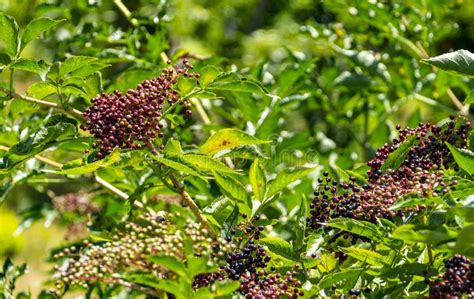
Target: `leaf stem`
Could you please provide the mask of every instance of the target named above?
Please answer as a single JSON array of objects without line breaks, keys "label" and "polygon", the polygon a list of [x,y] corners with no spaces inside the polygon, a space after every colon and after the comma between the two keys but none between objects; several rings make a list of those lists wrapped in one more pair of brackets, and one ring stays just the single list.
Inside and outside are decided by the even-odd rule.
[{"label": "leaf stem", "polygon": [[25,95],[21,95],[19,94],[2,87],[0,87],[0,91],[1,91],[7,94],[11,97],[17,99],[23,100],[31,103],[55,109],[64,111],[78,118],[83,118],[83,113],[80,111],[76,109],[72,108],[65,108],[60,105],[56,103],[42,100],[31,97]]}]

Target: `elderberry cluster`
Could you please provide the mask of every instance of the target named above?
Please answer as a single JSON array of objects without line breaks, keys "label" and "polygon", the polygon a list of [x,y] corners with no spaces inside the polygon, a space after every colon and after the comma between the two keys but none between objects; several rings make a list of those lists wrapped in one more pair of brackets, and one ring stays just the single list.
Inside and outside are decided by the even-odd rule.
[{"label": "elderberry cluster", "polygon": [[[241,281],[239,291],[245,298],[254,298],[258,299],[271,298],[279,298],[283,297],[294,298],[305,295],[301,289],[301,283],[296,277],[297,271],[288,271],[283,275],[277,272],[275,267],[268,267],[271,257],[263,246],[256,243],[259,239],[260,235],[263,230],[263,226],[258,226],[251,224],[242,224],[239,226],[241,231],[246,237],[247,242],[243,245],[227,255],[226,261],[226,265],[221,267],[219,271],[214,273],[208,273],[197,277],[195,281],[195,286],[203,286],[208,285],[214,281],[228,279]],[[244,242],[244,237],[236,237],[239,243]],[[232,229],[231,234],[235,235],[237,231]]]},{"label": "elderberry cluster", "polygon": [[[65,249],[53,256],[58,262],[54,267],[55,271],[56,289],[50,291],[57,294],[62,290],[70,286],[80,286],[87,287],[87,283],[101,282],[109,284],[117,284],[128,286],[128,282],[123,279],[121,274],[127,271],[142,271],[153,274],[159,277],[164,277],[168,274],[166,269],[150,261],[149,257],[158,254],[174,256],[180,259],[185,259],[185,243],[191,240],[194,254],[201,256],[206,255],[213,261],[221,260],[227,251],[232,250],[233,246],[223,239],[213,239],[208,230],[193,222],[189,221],[182,225],[174,224],[172,215],[162,212],[157,213],[150,212],[140,216],[136,222],[130,222],[126,224],[124,230],[116,231],[111,241],[94,243],[85,240],[82,246],[73,246]],[[216,248],[219,250],[213,250],[209,248]]]},{"label": "elderberry cluster", "polygon": [[474,298],[474,262],[469,260],[468,258],[461,255],[455,255],[454,257],[444,262],[445,268],[445,273],[441,274],[437,279],[430,284],[430,289],[429,298],[434,299],[449,298],[447,299],[462,298]]},{"label": "elderberry cluster", "polygon": [[[319,178],[319,184],[315,190],[313,199],[310,205],[311,215],[307,220],[308,224],[313,228],[318,228],[330,219],[342,217],[368,221],[376,223],[377,218],[393,219],[397,216],[403,216],[404,212],[418,212],[422,206],[413,207],[397,211],[390,209],[393,204],[403,195],[413,193],[423,196],[437,196],[448,192],[450,187],[457,184],[456,180],[448,181],[443,175],[446,168],[458,169],[451,154],[445,143],[445,141],[459,148],[465,148],[467,143],[467,135],[471,127],[470,122],[460,119],[459,124],[453,117],[447,124],[441,127],[422,123],[417,128],[400,130],[399,138],[393,141],[392,145],[386,144],[378,150],[375,158],[367,164],[371,167],[368,173],[368,184],[358,185],[355,178],[351,177],[348,182],[339,182],[329,177],[328,171],[324,173],[324,178]],[[413,139],[413,144],[410,148],[404,160],[397,169],[387,169],[382,172],[382,167],[392,153],[409,139]]]},{"label": "elderberry cluster", "polygon": [[[154,139],[164,137],[163,125],[160,121],[163,115],[165,104],[172,105],[180,103],[186,116],[191,117],[190,101],[186,100],[182,101],[180,96],[175,86],[180,77],[198,78],[198,74],[189,71],[192,67],[186,59],[181,67],[166,68],[157,78],[144,81],[134,89],[130,89],[124,94],[118,91],[107,94],[100,94],[91,100],[93,106],[89,107],[83,114],[87,122],[80,127],[91,132],[98,141],[91,146],[98,149],[96,157],[100,159],[112,152],[115,147],[131,149],[138,149],[147,145],[155,155],[157,151],[153,143]],[[159,148],[164,148],[162,143]]]}]

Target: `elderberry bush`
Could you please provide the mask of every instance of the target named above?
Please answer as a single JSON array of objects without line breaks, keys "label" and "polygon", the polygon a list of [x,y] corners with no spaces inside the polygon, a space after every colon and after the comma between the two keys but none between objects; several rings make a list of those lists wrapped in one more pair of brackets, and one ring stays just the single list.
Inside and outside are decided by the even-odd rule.
[{"label": "elderberry bush", "polygon": [[173,299],[296,298],[473,298],[472,262],[474,258],[474,160],[473,99],[474,53],[472,0],[444,1],[342,1],[187,0],[39,1],[2,1],[0,7],[0,261],[0,299],[121,298]]}]

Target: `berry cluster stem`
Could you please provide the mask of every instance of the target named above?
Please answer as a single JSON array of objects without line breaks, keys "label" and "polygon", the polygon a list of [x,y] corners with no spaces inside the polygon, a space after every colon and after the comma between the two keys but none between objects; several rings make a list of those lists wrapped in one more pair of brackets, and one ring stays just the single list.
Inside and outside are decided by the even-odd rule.
[{"label": "berry cluster stem", "polygon": [[83,116],[82,112],[76,109],[69,107],[70,108],[65,108],[60,105],[56,103],[42,100],[31,97],[25,95],[21,95],[19,94],[2,87],[0,87],[0,90],[8,95],[13,98],[22,100],[35,104],[55,109],[64,111],[78,118],[82,119],[84,117]]}]

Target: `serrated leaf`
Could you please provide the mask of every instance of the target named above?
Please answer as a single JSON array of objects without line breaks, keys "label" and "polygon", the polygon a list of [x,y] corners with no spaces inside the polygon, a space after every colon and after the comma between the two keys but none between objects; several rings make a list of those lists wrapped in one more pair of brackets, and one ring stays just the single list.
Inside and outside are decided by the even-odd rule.
[{"label": "serrated leaf", "polygon": [[395,229],[392,234],[392,238],[402,240],[407,243],[412,243],[419,242],[429,244],[434,244],[443,243],[455,239],[457,235],[456,232],[444,226],[438,227],[435,229],[430,229],[425,226],[410,224],[405,224]]},{"label": "serrated leaf", "polygon": [[190,175],[199,177],[205,180],[207,180],[207,179],[203,177],[200,173],[188,166],[184,164],[175,161],[161,157],[156,156],[152,156],[153,159],[169,167],[178,171],[183,172]]},{"label": "serrated leaf", "polygon": [[263,168],[260,163],[258,158],[256,158],[252,164],[249,171],[249,180],[252,187],[252,190],[254,195],[258,200],[262,202],[265,198],[266,188],[266,176]]},{"label": "serrated leaf", "polygon": [[323,250],[322,246],[324,242],[324,237],[321,232],[317,232],[315,231],[310,234],[310,235],[307,242],[306,255],[306,256],[311,257],[312,257],[312,255],[316,254],[322,250]]},{"label": "serrated leaf", "polygon": [[194,154],[187,154],[185,155],[175,156],[179,159],[189,164],[195,168],[201,170],[210,172],[214,171],[222,173],[236,174],[237,172],[227,166],[221,162],[213,158],[206,155]]},{"label": "serrated leaf", "polygon": [[280,238],[276,237],[266,237],[261,239],[260,238],[260,243],[266,246],[270,252],[271,252],[278,256],[287,260],[294,261],[299,261],[299,257],[298,253],[294,251],[293,246],[288,242]]},{"label": "serrated leaf", "polygon": [[18,35],[19,29],[17,24],[14,18],[5,14],[0,13],[0,41],[4,46],[4,51],[12,58],[14,58],[18,52]]},{"label": "serrated leaf", "polygon": [[291,169],[285,169],[278,173],[275,179],[268,183],[268,189],[266,197],[269,198],[286,187],[291,183],[296,181],[305,177],[312,172],[318,167],[314,166],[312,167],[298,167]]},{"label": "serrated leaf", "polygon": [[296,219],[295,232],[296,238],[294,243],[297,250],[302,247],[306,230],[307,218],[307,205],[306,198],[303,194],[301,201],[298,213]]},{"label": "serrated leaf", "polygon": [[120,152],[118,147],[116,147],[113,152],[108,155],[104,158],[91,163],[84,163],[82,159],[71,161],[65,164],[61,170],[56,173],[66,175],[80,175],[97,171],[99,169],[111,165],[116,162],[120,159]]},{"label": "serrated leaf", "polygon": [[216,281],[218,282],[214,282],[211,286],[204,288],[199,288],[195,293],[193,297],[195,299],[201,298],[205,299],[210,298],[215,298],[229,295],[233,293],[238,289],[240,285],[240,281]]},{"label": "serrated leaf", "polygon": [[42,99],[54,94],[57,92],[57,87],[52,84],[48,82],[36,82],[28,87],[28,95],[29,95],[35,98]]},{"label": "serrated leaf", "polygon": [[60,68],[60,76],[63,77],[68,74],[88,65],[98,62],[98,58],[86,56],[72,56],[67,59],[63,62],[61,63]]},{"label": "serrated leaf", "polygon": [[463,149],[459,149],[450,144],[446,142],[446,144],[453,156],[455,160],[459,167],[465,171],[470,175],[474,175],[474,153],[468,150]]},{"label": "serrated leaf", "polygon": [[155,274],[142,273],[144,274],[129,274],[125,275],[125,280],[133,282],[143,285],[166,291],[167,292],[178,296],[181,294],[179,293],[180,287],[178,281],[171,280],[158,278]]},{"label": "serrated leaf", "polygon": [[228,73],[219,76],[205,88],[207,89],[205,90],[228,91],[247,93],[255,93],[263,95],[268,95],[268,92],[264,86],[258,81],[246,78],[242,78],[238,77],[235,73]]},{"label": "serrated leaf", "polygon": [[473,225],[463,228],[458,234],[458,236],[456,242],[455,249],[454,247],[455,252],[466,256],[472,259],[474,259],[474,227]]},{"label": "serrated leaf", "polygon": [[62,114],[57,114],[50,117],[40,129],[13,146],[9,150],[0,162],[0,174],[3,174],[7,173],[20,164],[37,154],[52,146],[56,145],[77,133],[77,121]]},{"label": "serrated leaf", "polygon": [[200,152],[207,154],[212,155],[218,152],[226,149],[230,149],[246,145],[261,144],[269,143],[270,141],[261,140],[242,131],[236,129],[228,128],[220,130],[208,138],[205,143],[200,146]]},{"label": "serrated leaf", "polygon": [[472,89],[466,98],[464,102],[466,104],[474,104],[474,88],[473,91]]},{"label": "serrated leaf", "polygon": [[40,17],[31,21],[27,26],[25,30],[21,36],[21,40],[20,51],[24,49],[27,44],[34,39],[39,37],[41,33],[52,29],[65,20],[55,20],[48,18],[44,17]]},{"label": "serrated leaf", "polygon": [[200,75],[199,81],[202,88],[205,88],[210,83],[215,80],[214,79],[218,77],[221,72],[218,68],[214,67],[215,66],[208,65],[201,70]]},{"label": "serrated leaf", "polygon": [[42,80],[46,80],[46,75],[50,69],[51,65],[42,60],[38,60],[30,59],[20,58],[9,65],[9,68],[26,71],[31,72],[38,74],[41,78]]},{"label": "serrated leaf", "polygon": [[380,254],[374,251],[369,250],[360,248],[340,248],[341,251],[350,256],[361,261],[373,266],[383,266],[385,263],[385,257]]},{"label": "serrated leaf", "polygon": [[184,264],[179,259],[174,256],[166,255],[154,255],[147,258],[152,262],[155,263],[164,267],[174,272],[180,276],[180,277],[189,278],[188,272]]},{"label": "serrated leaf", "polygon": [[420,205],[428,205],[448,207],[448,206],[441,198],[437,197],[424,197],[426,198],[421,197],[417,194],[407,194],[398,199],[390,208],[392,210],[397,210],[409,207],[412,207]]},{"label": "serrated leaf", "polygon": [[231,237],[231,233],[230,233],[232,229],[237,223],[239,216],[239,208],[236,204],[234,207],[234,208],[231,213],[226,219],[223,224],[222,235],[223,238],[226,239],[230,237]]},{"label": "serrated leaf", "polygon": [[228,176],[222,176],[217,173],[214,170],[213,174],[218,185],[223,194],[230,198],[242,203],[247,203],[248,195],[246,190],[244,186],[240,182],[233,178]]},{"label": "serrated leaf", "polygon": [[464,220],[466,222],[470,222],[474,223],[474,206],[460,206],[452,208],[449,211],[450,214],[457,216]]},{"label": "serrated leaf", "polygon": [[328,221],[326,225],[335,228],[343,230],[361,236],[365,237],[378,242],[383,242],[383,237],[381,233],[375,224],[365,221],[348,218],[336,218]]},{"label": "serrated leaf", "polygon": [[390,153],[385,161],[381,167],[381,170],[384,172],[388,170],[388,169],[397,170],[403,162],[404,161],[412,146],[416,141],[416,136],[411,135],[403,143],[399,145],[397,149]]},{"label": "serrated leaf", "polygon": [[426,59],[423,59],[422,62],[432,65],[440,69],[460,75],[474,77],[474,54],[466,50],[458,50],[453,52],[444,54]]},{"label": "serrated leaf", "polygon": [[353,280],[360,276],[361,274],[364,270],[363,268],[358,268],[354,269],[348,269],[342,270],[339,272],[335,272],[327,275],[322,279],[321,280],[318,285],[321,289],[331,288],[335,285],[343,283],[345,285],[352,285],[352,284],[345,282],[348,280],[352,281]]},{"label": "serrated leaf", "polygon": [[196,81],[194,79],[187,77],[186,77],[183,76],[179,78],[177,84],[177,88],[182,96],[183,96],[189,93],[193,90],[196,85]]}]

